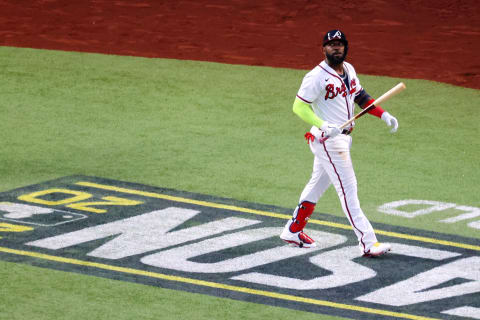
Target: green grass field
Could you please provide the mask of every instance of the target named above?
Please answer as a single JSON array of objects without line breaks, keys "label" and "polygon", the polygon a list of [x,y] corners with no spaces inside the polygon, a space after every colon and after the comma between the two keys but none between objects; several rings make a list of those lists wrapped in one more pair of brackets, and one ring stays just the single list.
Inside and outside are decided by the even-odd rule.
[{"label": "green grass field", "polygon": [[[0,156],[0,192],[59,177],[76,174],[90,175],[291,208],[295,207],[299,195],[311,172],[312,156],[303,138],[308,126],[291,112],[291,106],[305,71],[161,59],[153,59],[0,47],[0,70],[2,77],[0,109],[4,119],[1,127],[3,147]],[[353,160],[359,184],[359,198],[370,221],[480,239],[480,230],[467,226],[471,219],[448,225],[439,221],[465,212],[453,209],[411,219],[387,215],[376,210],[381,204],[402,199],[419,199],[454,203],[462,206],[479,207],[478,132],[478,115],[474,109],[480,102],[480,91],[420,80],[360,76],[362,83],[371,95],[378,96],[402,80],[408,89],[382,106],[399,119],[399,131],[392,135],[382,120],[369,116],[360,119],[354,132]],[[0,277],[7,285],[1,287],[0,310],[1,319],[84,319],[86,309],[92,319],[153,319],[163,318],[186,319],[258,319],[268,317],[279,319],[319,319],[318,315],[156,288],[8,263],[0,262]],[[317,206],[318,211],[344,217],[337,196],[331,187]],[[137,297],[132,303],[125,294]]]}]

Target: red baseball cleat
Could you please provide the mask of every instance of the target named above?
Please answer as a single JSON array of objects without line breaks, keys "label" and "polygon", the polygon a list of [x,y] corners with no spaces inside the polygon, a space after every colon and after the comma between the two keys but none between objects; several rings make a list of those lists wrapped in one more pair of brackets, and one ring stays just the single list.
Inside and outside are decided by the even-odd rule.
[{"label": "red baseball cleat", "polygon": [[302,231],[295,232],[291,232],[290,230],[290,226],[293,222],[293,220],[289,220],[286,225],[280,236],[281,239],[286,242],[295,246],[302,248],[309,248],[316,247],[316,245],[315,241]]}]

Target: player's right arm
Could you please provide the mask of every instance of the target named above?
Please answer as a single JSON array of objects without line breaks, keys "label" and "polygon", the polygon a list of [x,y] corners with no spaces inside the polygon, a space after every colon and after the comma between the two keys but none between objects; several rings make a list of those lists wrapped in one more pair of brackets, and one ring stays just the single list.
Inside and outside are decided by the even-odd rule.
[{"label": "player's right arm", "polygon": [[321,128],[325,121],[320,118],[316,115],[312,109],[310,104],[309,104],[297,97],[296,97],[294,102],[293,105],[293,112],[304,121],[311,125],[316,127]]},{"label": "player's right arm", "polygon": [[331,124],[317,116],[313,110],[311,104],[307,101],[313,101],[321,94],[323,79],[320,75],[321,70],[317,67],[306,75],[303,80],[293,105],[293,112],[307,123],[320,129],[327,135],[331,137],[338,135],[341,131],[337,126]]},{"label": "player's right arm", "polygon": [[303,120],[311,125],[315,126],[319,128],[324,131],[327,136],[333,137],[340,134],[341,130],[337,126],[330,124],[326,121],[323,120],[316,115],[309,104],[300,99],[301,98],[296,97],[293,106],[293,112],[299,116]]}]

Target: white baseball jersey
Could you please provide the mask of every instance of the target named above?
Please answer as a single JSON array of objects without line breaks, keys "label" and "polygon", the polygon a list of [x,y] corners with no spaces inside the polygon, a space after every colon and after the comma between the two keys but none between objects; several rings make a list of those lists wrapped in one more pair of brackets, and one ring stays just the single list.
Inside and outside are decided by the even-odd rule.
[{"label": "white baseball jersey", "polygon": [[[323,60],[318,66],[305,75],[297,95],[298,98],[311,105],[315,114],[323,120],[335,125],[340,125],[354,116],[354,103],[355,95],[362,90],[358,77],[353,66],[346,62],[343,63],[345,72],[348,77],[349,89],[339,75]],[[318,132],[318,128],[314,127],[311,131],[315,136]],[[353,122],[349,128],[354,126]]]}]

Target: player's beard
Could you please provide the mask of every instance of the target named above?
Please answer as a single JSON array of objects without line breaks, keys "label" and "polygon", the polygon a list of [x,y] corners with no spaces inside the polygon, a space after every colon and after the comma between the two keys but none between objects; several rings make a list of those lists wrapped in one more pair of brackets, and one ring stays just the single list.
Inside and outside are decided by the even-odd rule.
[{"label": "player's beard", "polygon": [[340,56],[335,54],[329,55],[331,54],[326,53],[326,56],[330,64],[331,64],[334,66],[339,65],[344,62],[344,61],[346,57],[346,53],[345,52]]}]

